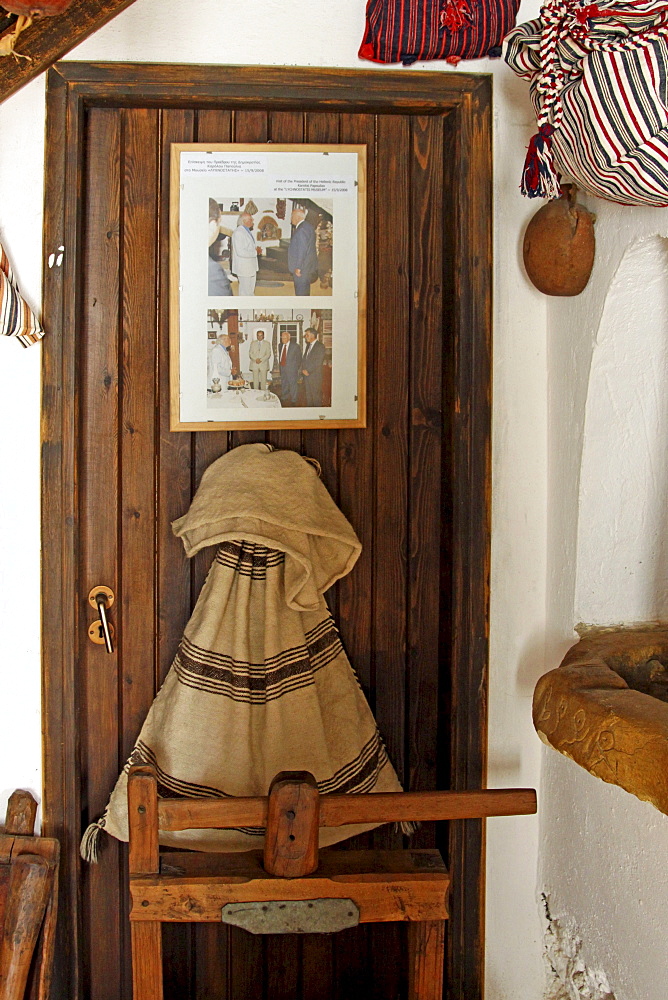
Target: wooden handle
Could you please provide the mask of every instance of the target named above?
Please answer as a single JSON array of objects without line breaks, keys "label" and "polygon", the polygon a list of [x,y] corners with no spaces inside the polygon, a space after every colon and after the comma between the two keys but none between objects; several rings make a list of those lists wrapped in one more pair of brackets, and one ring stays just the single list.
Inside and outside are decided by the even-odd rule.
[{"label": "wooden handle", "polygon": [[416,822],[437,821],[533,814],[537,809],[536,792],[532,789],[502,789],[498,790],[441,791],[397,793],[375,793],[364,795],[339,795],[323,796],[321,800],[320,823],[324,826],[339,826],[348,824],[402,822],[412,821]]},{"label": "wooden handle", "polygon": [[[414,821],[447,820],[533,814],[537,809],[535,789],[494,789],[490,790],[416,792],[410,793],[374,793],[362,795],[326,795],[320,797],[320,826],[339,826],[348,824]],[[267,797],[247,798],[178,800],[159,800],[159,829],[170,831],[189,829],[232,828],[239,826],[267,827],[268,801]]]},{"label": "wooden handle", "polygon": [[308,772],[281,772],[274,779],[269,790],[264,852],[264,868],[268,873],[285,878],[301,877],[312,873],[318,868],[318,837],[320,797],[314,777]]}]

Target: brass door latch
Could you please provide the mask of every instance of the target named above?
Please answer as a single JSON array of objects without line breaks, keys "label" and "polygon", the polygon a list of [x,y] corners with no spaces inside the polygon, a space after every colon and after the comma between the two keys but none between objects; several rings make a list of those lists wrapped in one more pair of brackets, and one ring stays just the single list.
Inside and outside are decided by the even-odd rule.
[{"label": "brass door latch", "polygon": [[115,632],[113,625],[107,619],[107,610],[111,608],[115,600],[115,596],[112,590],[105,586],[101,585],[92,588],[88,596],[88,602],[99,613],[99,618],[92,622],[88,629],[89,639],[95,644],[105,646],[108,653],[114,653],[113,641]]}]

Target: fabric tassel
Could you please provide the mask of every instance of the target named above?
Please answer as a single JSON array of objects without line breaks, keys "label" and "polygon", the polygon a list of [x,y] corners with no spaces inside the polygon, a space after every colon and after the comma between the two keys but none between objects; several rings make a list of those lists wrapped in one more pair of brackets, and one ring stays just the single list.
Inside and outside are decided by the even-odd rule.
[{"label": "fabric tassel", "polygon": [[539,132],[530,140],[522,176],[521,191],[528,198],[558,198],[560,194],[560,187],[557,173],[554,166],[551,148],[552,142],[551,138],[555,130],[551,124],[545,124],[539,127]]},{"label": "fabric tassel", "polygon": [[105,826],[105,821],[103,817],[96,822],[89,825],[83,835],[80,844],[80,854],[83,860],[89,863],[97,863],[99,854],[99,845],[100,835],[103,831]]},{"label": "fabric tassel", "polygon": [[450,32],[457,31],[469,24],[471,24],[473,19],[469,5],[467,0],[447,0],[440,14],[440,26]]},{"label": "fabric tassel", "polygon": [[412,836],[420,828],[421,824],[419,822],[403,821],[402,822],[394,824],[394,833],[400,832],[407,836]]}]

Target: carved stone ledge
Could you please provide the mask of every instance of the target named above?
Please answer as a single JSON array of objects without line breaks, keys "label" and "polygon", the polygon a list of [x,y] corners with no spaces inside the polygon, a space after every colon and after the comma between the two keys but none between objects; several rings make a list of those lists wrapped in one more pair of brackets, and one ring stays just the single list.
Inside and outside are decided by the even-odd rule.
[{"label": "carved stone ledge", "polygon": [[623,628],[591,630],[569,650],[560,666],[540,678],[534,692],[533,707],[534,726],[542,740],[602,780],[618,785],[668,815],[668,625],[653,627]]}]

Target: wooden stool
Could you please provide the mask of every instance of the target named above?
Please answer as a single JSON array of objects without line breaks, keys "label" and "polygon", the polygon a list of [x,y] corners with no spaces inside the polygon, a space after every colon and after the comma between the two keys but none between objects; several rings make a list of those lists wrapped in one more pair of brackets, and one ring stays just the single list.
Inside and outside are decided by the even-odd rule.
[{"label": "wooden stool", "polygon": [[33,835],[37,804],[29,792],[18,790],[9,797],[4,834],[0,835],[0,1000],[23,1000],[34,955],[33,996],[46,1000],[50,993],[55,941],[59,847],[57,840]]},{"label": "wooden stool", "polygon": [[[319,796],[314,778],[306,772],[283,772],[274,778],[267,797],[218,799],[158,799],[156,775],[150,766],[132,766],[128,779],[129,855],[134,1000],[163,1000],[161,925],[162,921],[227,922],[257,933],[330,932],[365,922],[409,921],[409,1000],[440,1000],[442,993],[447,896],[450,880],[438,850],[377,851],[328,851],[318,854],[318,826],[453,819],[535,813],[536,795],[531,789],[454,792],[394,793]],[[157,832],[209,828],[225,829],[250,826],[266,828],[264,855],[261,851],[221,854],[191,852],[159,853]]]}]

